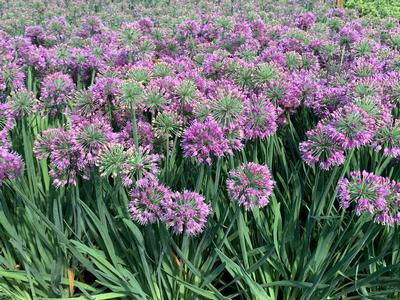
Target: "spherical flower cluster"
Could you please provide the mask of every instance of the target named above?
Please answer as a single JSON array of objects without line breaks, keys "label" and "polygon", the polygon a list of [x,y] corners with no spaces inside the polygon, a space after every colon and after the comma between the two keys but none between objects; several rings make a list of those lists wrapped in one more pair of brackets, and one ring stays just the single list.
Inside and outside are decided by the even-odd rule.
[{"label": "spherical flower cluster", "polygon": [[372,144],[377,151],[383,150],[384,155],[392,157],[400,157],[400,122],[397,118],[395,121],[392,120],[386,123],[378,129],[373,139]]},{"label": "spherical flower cluster", "polygon": [[0,92],[8,92],[15,89],[21,88],[24,86],[25,74],[22,70],[20,66],[14,63],[6,62],[4,64],[0,65]]},{"label": "spherical flower cluster", "polygon": [[22,118],[30,115],[36,112],[39,108],[39,103],[34,94],[34,93],[23,88],[19,89],[11,92],[7,100],[16,118]]},{"label": "spherical flower cluster", "polygon": [[182,193],[176,192],[171,195],[171,198],[164,198],[162,202],[162,210],[161,219],[166,225],[168,227],[172,228],[172,231],[178,234],[184,233],[188,235],[196,235],[203,231],[207,218],[211,212],[211,209],[209,205],[205,203],[205,199],[199,194],[195,192],[185,191]]},{"label": "spherical flower cluster", "polygon": [[3,147],[0,147],[0,187],[4,180],[9,179],[7,180],[12,180],[19,176],[21,176],[23,172],[23,164],[22,159],[19,155],[12,152]]},{"label": "spherical flower cluster", "polygon": [[354,209],[355,213],[359,215],[365,214],[371,216],[375,222],[385,225],[392,225],[400,223],[400,184],[387,178],[375,175],[366,171],[358,171],[350,173],[350,179],[344,178],[339,184],[338,196],[342,207],[346,209],[350,208]]},{"label": "spherical flower cluster", "polygon": [[357,148],[366,144],[373,138],[376,130],[376,124],[373,118],[372,118],[362,109],[354,105],[350,105],[339,109],[333,113],[329,117],[324,123],[326,122],[326,130],[333,140],[345,149]]},{"label": "spherical flower cluster", "polygon": [[316,16],[311,12],[307,12],[299,15],[296,17],[295,22],[296,27],[300,28],[301,29],[306,30],[310,28],[314,25],[316,20]]},{"label": "spherical flower cluster", "polygon": [[24,36],[30,39],[33,44],[39,45],[43,43],[45,38],[45,34],[44,30],[41,26],[35,25],[34,26],[30,26],[26,27]]},{"label": "spherical flower cluster", "polygon": [[277,129],[277,114],[276,109],[270,101],[266,100],[261,97],[255,97],[251,102],[249,111],[246,115],[247,118],[244,125],[245,139],[252,139],[257,138],[264,139],[272,135]]},{"label": "spherical flower cluster", "polygon": [[197,35],[200,31],[200,26],[193,20],[189,20],[185,21],[178,26],[177,30],[179,34],[182,38],[186,38],[191,37],[193,38],[197,36]]},{"label": "spherical flower cluster", "polygon": [[156,178],[152,176],[148,176],[141,179],[137,180],[134,188],[131,193],[131,200],[129,204],[128,208],[133,220],[143,225],[150,224],[156,222],[161,215],[161,203],[165,201],[171,201],[171,191],[166,187],[158,182]]},{"label": "spherical flower cluster", "polygon": [[69,99],[73,94],[75,89],[74,84],[70,76],[60,72],[56,72],[47,76],[43,79],[41,93],[40,101],[41,105],[45,110],[49,110],[52,115],[63,111],[66,107]]},{"label": "spherical flower cluster", "polygon": [[102,149],[108,144],[114,142],[116,138],[114,133],[112,133],[110,125],[102,118],[89,120],[85,120],[79,117],[73,117],[73,129],[66,130],[58,128],[49,129],[41,133],[35,141],[33,150],[37,159],[49,159],[50,170],[48,174],[52,177],[54,186],[59,187],[71,184],[76,186],[77,180],[77,176],[80,175],[85,179],[89,179],[90,174],[93,169]]},{"label": "spherical flower cluster", "polygon": [[139,178],[144,175],[148,174],[156,174],[159,172],[158,163],[160,156],[156,154],[151,154],[149,150],[144,148],[139,148],[138,150],[131,148],[127,150],[126,161],[122,164],[121,169],[121,175],[124,186],[130,186],[134,183],[134,178]]},{"label": "spherical flower cluster", "polygon": [[8,144],[8,140],[7,142],[9,132],[14,126],[15,125],[15,121],[14,116],[15,116],[9,103],[0,103],[0,146]]},{"label": "spherical flower cluster", "polygon": [[213,156],[218,157],[224,156],[226,153],[230,153],[230,150],[222,129],[210,116],[203,122],[194,121],[184,132],[183,135],[182,146],[185,157],[195,157],[201,163],[205,162],[211,165]]},{"label": "spherical flower cluster", "polygon": [[255,206],[261,208],[267,205],[273,190],[274,183],[271,175],[269,169],[265,166],[250,162],[242,165],[237,169],[229,171],[229,177],[227,180],[227,187],[230,198],[234,201],[236,201],[247,210],[251,209]]},{"label": "spherical flower cluster", "polygon": [[331,167],[343,164],[345,157],[344,148],[340,144],[335,142],[332,138],[327,129],[327,127],[319,123],[317,126],[306,133],[307,139],[306,141],[300,143],[300,149],[301,155],[304,161],[311,166],[318,164],[321,169],[326,170],[330,169]]},{"label": "spherical flower cluster", "polygon": [[205,203],[205,199],[199,194],[195,192],[185,191],[183,193],[177,192],[172,192],[169,188],[158,182],[157,178],[148,173],[145,177],[136,181],[135,186],[131,192],[131,201],[129,202],[128,209],[131,214],[132,220],[144,225],[155,223],[158,219],[175,233],[179,234],[196,235],[202,232],[208,217],[211,213],[211,209],[209,205]]}]

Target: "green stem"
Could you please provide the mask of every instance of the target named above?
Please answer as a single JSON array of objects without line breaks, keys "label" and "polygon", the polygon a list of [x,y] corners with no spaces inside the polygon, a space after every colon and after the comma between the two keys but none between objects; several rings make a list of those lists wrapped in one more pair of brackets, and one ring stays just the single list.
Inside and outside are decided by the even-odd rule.
[{"label": "green stem", "polygon": [[133,135],[134,143],[137,150],[139,148],[138,137],[138,133],[136,117],[136,113],[134,109],[132,109],[132,121]]},{"label": "green stem", "polygon": [[346,45],[344,45],[341,53],[340,63],[340,67],[342,67],[344,60],[345,53],[346,49]]},{"label": "green stem", "polygon": [[29,91],[33,91],[33,79],[32,68],[33,67],[29,66],[27,72],[28,72],[27,77],[27,87]]}]

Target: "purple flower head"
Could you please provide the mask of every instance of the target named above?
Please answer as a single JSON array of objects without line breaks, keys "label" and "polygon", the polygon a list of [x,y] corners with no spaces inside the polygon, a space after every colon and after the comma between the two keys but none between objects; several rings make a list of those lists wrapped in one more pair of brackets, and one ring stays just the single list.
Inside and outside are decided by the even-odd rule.
[{"label": "purple flower head", "polygon": [[388,122],[379,127],[373,139],[372,144],[376,151],[383,150],[384,155],[392,157],[400,157],[400,122],[397,118],[396,120]]},{"label": "purple flower head", "polygon": [[375,174],[364,171],[361,172],[357,171],[355,172],[351,172],[349,179],[345,178],[339,183],[338,196],[342,208],[346,209],[352,207],[357,215],[365,214],[374,218],[375,222],[385,225],[392,225],[400,222],[400,213],[399,215],[400,203],[399,184],[384,177],[373,175]]},{"label": "purple flower head", "polygon": [[23,168],[24,168],[22,159],[19,155],[9,151],[9,150],[5,148],[0,146],[0,187],[4,180],[12,180],[19,176],[21,176],[23,172]]},{"label": "purple flower head", "polygon": [[53,181],[53,185],[56,187],[61,187],[67,185],[76,185],[77,181],[77,176],[80,172],[77,163],[80,153],[76,145],[75,137],[72,131],[55,128],[43,132],[35,141],[33,151],[35,154],[37,159],[44,159],[48,158],[50,162],[49,164],[50,168],[49,174]]},{"label": "purple flower head", "polygon": [[269,101],[260,96],[252,97],[249,111],[246,115],[246,121],[244,125],[245,139],[252,139],[257,138],[264,139],[272,135],[277,129],[277,113],[275,108],[273,104]]},{"label": "purple flower head", "polygon": [[66,18],[63,16],[55,16],[50,19],[46,20],[45,23],[46,31],[55,37],[60,40],[64,38],[66,32],[66,28],[68,24]]},{"label": "purple flower head", "polygon": [[347,106],[340,108],[322,121],[325,124],[327,132],[334,142],[339,144],[345,149],[357,148],[366,144],[371,140],[375,133],[376,129],[376,125],[375,120],[368,115],[364,110],[355,105],[347,105]]},{"label": "purple flower head", "polygon": [[242,91],[229,81],[222,81],[217,83],[214,91],[209,95],[209,99],[204,103],[198,102],[201,106],[200,111],[201,109],[200,115],[203,114],[211,115],[216,122],[223,127],[229,126],[230,124],[243,125],[246,113],[249,105],[249,101]]},{"label": "purple flower head", "polygon": [[271,175],[269,169],[265,166],[250,162],[242,165],[237,169],[229,171],[229,177],[226,182],[229,195],[232,200],[238,202],[238,204],[243,206],[247,210],[251,209],[255,206],[262,208],[268,204],[273,189],[274,183]]},{"label": "purple flower head", "polygon": [[71,117],[72,121],[73,133],[75,136],[75,147],[79,155],[76,162],[79,169],[82,170],[90,169],[94,166],[98,156],[103,147],[108,144],[116,141],[116,134],[112,132],[112,128],[107,119],[103,117],[97,117],[89,119],[76,115]]},{"label": "purple flower head", "polygon": [[99,33],[104,29],[104,26],[101,19],[97,16],[86,16],[82,19],[81,23],[81,27],[79,33],[78,31],[78,36],[82,37],[83,38],[89,37]]},{"label": "purple flower head", "polygon": [[308,13],[303,13],[298,15],[295,20],[295,26],[303,30],[307,30],[311,28],[315,23],[316,19],[316,16],[311,12],[306,12]]},{"label": "purple flower head", "polygon": [[[154,137],[153,129],[150,124],[144,121],[137,121],[137,132],[139,145],[148,149],[152,150],[153,147]],[[130,148],[134,146],[132,122],[127,122],[124,128],[119,134],[119,138],[121,143],[123,143],[126,148]]]},{"label": "purple flower head", "polygon": [[14,63],[5,63],[7,64],[0,65],[0,92],[4,91],[9,92],[12,90],[24,87],[24,83],[25,75],[21,68],[16,64]]},{"label": "purple flower head", "polygon": [[306,106],[311,107],[318,116],[325,117],[340,107],[344,106],[344,105],[348,104],[347,89],[342,87],[332,87],[328,86],[328,87],[322,86],[316,94],[316,97],[308,99],[305,102]]},{"label": "purple flower head", "polygon": [[149,149],[139,147],[139,149],[130,148],[126,152],[126,158],[125,162],[121,165],[121,174],[123,185],[127,187],[131,186],[134,182],[134,180],[143,176],[157,175],[159,171],[158,163],[161,158],[159,155],[153,154],[150,153]]},{"label": "purple flower head", "polygon": [[58,113],[63,112],[67,105],[69,98],[74,94],[75,88],[74,84],[70,76],[59,72],[57,72],[52,74],[48,75],[43,79],[42,83],[41,98],[40,96],[41,105],[44,109],[49,110],[51,115]]},{"label": "purple flower head", "polygon": [[26,27],[24,36],[30,39],[33,44],[38,45],[42,44],[44,41],[46,35],[45,34],[44,30],[41,26],[35,25],[31,26]]},{"label": "purple flower head", "polygon": [[300,149],[301,155],[303,159],[308,165],[313,166],[317,163],[321,169],[326,170],[330,169],[331,167],[343,164],[345,158],[344,151],[343,147],[332,139],[326,127],[320,123],[314,128],[306,133],[307,139],[306,141],[300,143]]},{"label": "purple flower head", "polygon": [[193,157],[197,158],[198,162],[203,163],[205,162],[211,165],[213,156],[220,157],[230,152],[230,150],[222,128],[211,117],[207,117],[203,123],[196,120],[184,131],[183,135],[182,146],[185,157]]},{"label": "purple flower head", "polygon": [[140,28],[143,32],[150,33],[152,30],[154,26],[154,24],[152,20],[150,18],[144,17],[145,18],[140,18],[137,22]]},{"label": "purple flower head", "polygon": [[259,19],[252,21],[251,26],[251,27],[253,35],[253,38],[257,39],[260,43],[261,45],[265,45],[267,43],[268,39],[267,32],[268,32],[268,28],[266,23],[261,19]]},{"label": "purple flower head", "polygon": [[382,70],[383,64],[379,62],[373,58],[368,58],[363,57],[359,58],[355,61],[354,62],[351,67],[353,75],[356,77],[360,78],[371,77]]},{"label": "purple flower head", "polygon": [[15,123],[15,118],[14,120],[15,115],[12,110],[12,108],[9,103],[0,103],[0,147],[3,145],[7,145],[8,143],[7,139],[9,131],[14,127]]},{"label": "purple flower head", "polygon": [[185,39],[190,38],[194,38],[199,34],[201,29],[199,24],[195,21],[193,20],[187,20],[183,22],[178,26],[177,31],[180,37]]},{"label": "purple flower head", "polygon": [[343,19],[345,19],[347,15],[346,11],[342,8],[332,8],[327,12],[326,16],[330,18],[333,17],[337,17]]},{"label": "purple flower head", "polygon": [[131,192],[131,201],[129,202],[128,209],[131,214],[132,220],[144,225],[155,223],[160,216],[162,216],[161,211],[161,203],[167,202],[171,202],[171,196],[172,192],[166,187],[158,182],[157,178],[153,176],[147,176],[143,178],[136,181],[135,188]]},{"label": "purple flower head", "polygon": [[7,100],[16,118],[22,118],[31,114],[35,113],[38,109],[38,101],[35,96],[33,92],[29,91],[24,88],[12,91],[10,95]]},{"label": "purple flower head", "polygon": [[108,103],[108,101],[115,105],[116,101],[120,94],[119,88],[121,84],[121,79],[117,78],[107,77],[101,77],[96,79],[96,83],[90,86],[89,91],[90,91],[94,101],[99,107]]},{"label": "purple flower head", "polygon": [[182,193],[176,192],[171,195],[171,198],[164,198],[161,203],[162,210],[161,217],[162,222],[168,227],[172,229],[174,233],[179,234],[196,235],[202,232],[208,217],[211,212],[211,207],[205,203],[204,197],[195,192],[185,191]]},{"label": "purple flower head", "polygon": [[358,42],[361,38],[360,33],[356,30],[350,27],[345,25],[338,33],[337,35],[337,39],[341,45],[349,45]]}]

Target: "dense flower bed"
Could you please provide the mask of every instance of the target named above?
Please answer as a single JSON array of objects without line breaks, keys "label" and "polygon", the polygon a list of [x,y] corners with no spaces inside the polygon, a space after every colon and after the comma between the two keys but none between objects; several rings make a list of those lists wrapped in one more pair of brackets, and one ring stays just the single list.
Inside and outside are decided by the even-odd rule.
[{"label": "dense flower bed", "polygon": [[[400,222],[400,192],[397,169],[400,156],[400,125],[399,121],[400,85],[400,24],[394,19],[373,20],[355,17],[347,11],[317,2],[319,14],[299,5],[290,6],[291,14],[286,14],[279,3],[187,3],[174,12],[163,3],[153,5],[106,2],[101,9],[81,2],[81,7],[90,10],[77,12],[75,7],[64,4],[49,11],[49,16],[42,20],[21,16],[23,28],[8,26],[10,12],[27,9],[12,5],[6,12],[0,36],[0,185],[8,199],[31,199],[35,205],[42,205],[51,199],[73,199],[83,211],[95,206],[100,219],[95,224],[109,224],[111,215],[123,219],[128,214],[139,226],[134,232],[153,230],[151,235],[167,236],[170,232],[184,237],[171,236],[172,241],[182,238],[184,247],[189,238],[212,240],[212,236],[224,237],[213,253],[207,273],[218,259],[226,265],[229,275],[234,277],[239,267],[219,250],[232,226],[223,225],[228,215],[236,222],[246,272],[250,272],[246,247],[253,250],[272,244],[279,255],[278,226],[282,235],[282,217],[292,221],[297,231],[305,219],[310,229],[316,223],[304,215],[320,218],[323,211],[331,218],[353,218],[351,210],[362,219],[353,226],[357,233],[365,222],[371,222],[375,229],[393,233],[387,225],[394,226]],[[262,220],[273,223],[274,233],[270,239],[257,245],[261,237],[245,240],[245,227],[254,217],[258,230],[264,231]],[[50,219],[64,213],[63,221],[48,221],[56,227],[65,222],[80,232],[75,205],[69,209],[55,206],[46,213]],[[259,286],[257,278],[242,274],[242,283],[249,287],[248,294],[261,299],[274,298],[279,292]],[[200,294],[204,286],[215,292],[211,279],[200,284],[179,272],[172,276],[184,276],[179,281],[192,292]],[[292,198],[303,194],[313,200],[292,208],[296,216],[277,216],[280,206],[294,205]],[[328,230],[339,234],[344,230],[339,220]],[[333,244],[327,228],[319,241]],[[271,260],[272,269],[289,268],[287,256],[280,267]],[[102,283],[108,291],[131,292]],[[179,257],[200,278],[184,256],[181,252]],[[158,296],[153,286],[143,293]],[[172,242],[173,253],[185,251]],[[102,243],[90,241],[90,247],[101,248]],[[139,242],[148,239],[155,245],[152,237],[144,235]],[[272,270],[269,276],[289,281],[284,275],[274,277]],[[140,249],[141,265],[147,259]],[[78,257],[77,251],[67,247],[74,257]],[[124,223],[131,227],[136,225],[125,219]],[[318,209],[319,200],[327,205]],[[346,288],[340,287],[335,291],[340,294]],[[373,246],[375,232],[370,231]],[[298,295],[284,292],[289,298]],[[217,285],[224,286],[222,276]],[[199,255],[191,263],[199,263]],[[115,13],[107,16],[107,9]]]}]

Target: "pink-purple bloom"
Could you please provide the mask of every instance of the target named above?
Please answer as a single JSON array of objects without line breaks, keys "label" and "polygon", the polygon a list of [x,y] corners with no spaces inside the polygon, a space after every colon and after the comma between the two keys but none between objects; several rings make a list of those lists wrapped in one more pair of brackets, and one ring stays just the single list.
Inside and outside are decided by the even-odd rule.
[{"label": "pink-purple bloom", "polygon": [[162,210],[161,217],[162,222],[168,227],[171,228],[174,233],[179,234],[196,235],[203,231],[206,222],[208,217],[211,212],[211,208],[205,201],[204,197],[195,192],[185,191],[181,193],[177,192],[172,194],[170,198],[164,198],[161,203]]},{"label": "pink-purple bloom", "polygon": [[251,162],[246,164],[241,165],[238,169],[232,170],[229,172],[229,176],[226,183],[229,195],[232,200],[237,202],[247,210],[251,209],[256,206],[261,208],[267,205],[273,190],[274,182],[268,167]]},{"label": "pink-purple bloom", "polygon": [[15,153],[11,152],[7,149],[3,147],[0,146],[0,187],[2,183],[2,182],[6,180],[12,180],[16,178],[17,177],[22,175],[24,166],[23,163],[21,156]]},{"label": "pink-purple bloom", "polygon": [[400,223],[400,184],[385,177],[378,176],[372,173],[365,171],[355,171],[350,173],[350,178],[343,178],[339,184],[338,195],[341,207],[345,209],[352,208],[357,215],[366,215],[371,216],[376,223],[387,225],[392,225]]},{"label": "pink-purple bloom", "polygon": [[301,142],[299,147],[301,155],[303,159],[308,165],[313,166],[317,163],[321,169],[326,170],[330,169],[333,166],[337,166],[343,164],[345,157],[344,148],[340,144],[333,140],[326,126],[319,124],[317,126],[306,133],[307,138],[306,141]]},{"label": "pink-purple bloom", "polygon": [[171,196],[172,192],[166,187],[158,182],[158,180],[153,176],[147,176],[143,178],[136,181],[134,189],[131,192],[131,200],[128,207],[130,213],[133,220],[143,225],[155,223],[160,216],[162,211],[161,204],[162,202],[171,201]]},{"label": "pink-purple bloom", "polygon": [[328,134],[332,139],[334,141],[340,145],[345,149],[357,148],[367,144],[374,136],[376,129],[376,124],[374,119],[369,116],[366,112],[357,106],[353,105],[348,105],[334,112],[322,122],[325,123]]},{"label": "pink-purple bloom", "polygon": [[209,116],[204,122],[199,122],[196,120],[184,131],[183,135],[182,146],[185,157],[194,157],[201,163],[206,163],[211,165],[213,157],[221,157],[230,152],[227,140],[224,136],[223,129]]}]

